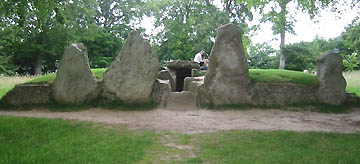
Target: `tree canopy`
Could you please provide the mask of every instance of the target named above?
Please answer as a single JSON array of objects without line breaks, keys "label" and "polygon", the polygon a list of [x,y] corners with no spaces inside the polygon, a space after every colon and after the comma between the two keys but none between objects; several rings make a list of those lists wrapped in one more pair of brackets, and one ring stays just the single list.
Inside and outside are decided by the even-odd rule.
[{"label": "tree canopy", "polygon": [[[0,43],[0,74],[10,75],[17,74],[33,74],[38,75],[45,72],[52,72],[56,71],[64,50],[70,43],[83,42],[88,49],[89,60],[91,68],[98,68],[107,67],[114,59],[119,52],[129,32],[134,29],[140,30],[145,37],[144,29],[140,27],[141,22],[146,16],[155,19],[154,25],[158,32],[155,36],[148,36],[159,57],[163,61],[179,59],[184,60],[191,60],[197,52],[203,49],[209,54],[214,43],[216,35],[216,29],[220,26],[231,22],[239,26],[244,30],[243,41],[250,68],[273,68],[278,67],[295,70],[314,69],[314,64],[316,57],[325,50],[336,50],[341,53],[347,70],[359,69],[359,49],[360,45],[359,36],[360,30],[359,19],[355,19],[352,24],[348,25],[345,32],[341,36],[328,40],[318,38],[309,43],[305,42],[287,45],[285,43],[285,31],[294,35],[294,22],[296,21],[291,13],[288,4],[293,3],[297,12],[305,12],[311,17],[316,16],[319,10],[337,2],[336,0],[258,0],[254,1],[246,0],[222,0],[222,9],[214,5],[214,0],[85,0],[1,0],[0,5]],[[262,15],[261,22],[271,22],[274,35],[279,35],[281,40],[280,51],[275,50],[265,43],[253,45],[250,39],[251,34],[260,27],[259,24],[248,26],[253,19],[255,13]],[[359,6],[353,3],[354,8]],[[285,57],[287,61],[285,66]]]}]

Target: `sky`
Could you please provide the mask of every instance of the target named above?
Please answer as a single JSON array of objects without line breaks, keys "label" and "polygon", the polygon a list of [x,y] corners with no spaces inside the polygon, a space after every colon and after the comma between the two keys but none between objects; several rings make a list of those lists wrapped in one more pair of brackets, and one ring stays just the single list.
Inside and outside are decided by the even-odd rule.
[{"label": "sky", "polygon": [[[344,27],[351,23],[354,18],[358,15],[358,11],[354,10],[347,6],[338,5],[337,7],[344,11],[340,14],[334,13],[328,10],[322,10],[319,15],[317,15],[315,19],[316,21],[310,19],[309,15],[306,14],[299,11],[295,12],[295,3],[290,3],[287,8],[290,9],[291,13],[297,21],[296,22],[294,28],[296,35],[286,33],[286,37],[285,40],[286,44],[299,42],[304,41],[311,41],[317,36],[322,38],[327,39],[333,38],[341,35],[341,33],[345,31]],[[280,41],[279,36],[274,36],[271,28],[272,24],[270,23],[260,24],[260,29],[250,38],[253,43],[259,43],[268,42],[274,49],[279,49]],[[146,34],[151,35],[155,35],[158,30],[154,28],[154,18],[148,17],[142,21],[141,26],[146,29]],[[251,25],[259,24],[260,15],[254,14],[254,20],[248,23]],[[213,4],[222,9],[221,0],[215,0]]]}]

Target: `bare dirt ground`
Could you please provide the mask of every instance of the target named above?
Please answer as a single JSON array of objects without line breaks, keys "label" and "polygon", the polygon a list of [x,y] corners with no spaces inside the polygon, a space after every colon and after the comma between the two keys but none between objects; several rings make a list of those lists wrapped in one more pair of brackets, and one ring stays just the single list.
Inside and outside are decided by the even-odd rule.
[{"label": "bare dirt ground", "polygon": [[278,110],[273,109],[269,110],[256,109],[242,110],[227,110],[223,111],[198,109],[188,110],[171,110],[159,109],[148,111],[118,111],[93,108],[88,110],[75,112],[53,112],[45,110],[19,111],[0,111],[0,115],[13,116],[35,117],[57,119],[65,119],[85,121],[95,122],[109,124],[123,125],[131,129],[145,129],[161,131],[170,131],[190,134],[194,133],[213,132],[225,130],[238,130],[242,129],[263,130],[277,130],[308,131],[336,132],[349,133],[360,132],[360,108],[353,108],[350,113],[344,114],[330,114],[310,112],[298,112]]}]

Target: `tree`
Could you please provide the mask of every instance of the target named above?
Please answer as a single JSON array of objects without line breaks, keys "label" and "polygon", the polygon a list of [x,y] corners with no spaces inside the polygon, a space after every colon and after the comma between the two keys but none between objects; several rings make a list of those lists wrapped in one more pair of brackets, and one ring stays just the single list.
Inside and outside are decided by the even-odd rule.
[{"label": "tree", "polygon": [[322,54],[318,52],[314,46],[313,42],[299,42],[301,43],[296,43],[288,45],[285,46],[283,50],[284,56],[285,56],[287,60],[287,64],[285,68],[289,70],[302,71],[306,69],[307,70],[316,70],[316,57]]},{"label": "tree", "polygon": [[[268,21],[273,24],[272,28],[274,35],[280,35],[280,60],[279,69],[285,69],[285,63],[286,59],[284,54],[285,40],[285,35],[287,31],[291,34],[295,34],[295,31],[293,30],[294,22],[296,21],[289,12],[288,5],[292,0],[271,0],[269,1],[264,1],[261,8],[263,8],[267,5],[274,5],[269,12],[263,12],[262,22],[266,22]],[[309,14],[312,19],[319,13],[319,9],[324,8],[328,6],[332,3],[337,2],[334,0],[317,0],[319,1],[313,0],[293,0],[296,4],[296,8],[301,11]]]},{"label": "tree", "polygon": [[223,12],[210,3],[213,1],[205,0],[161,0],[157,1],[150,1],[147,3],[149,16],[154,16],[156,20],[155,23],[155,27],[162,30],[153,38],[157,47],[161,60],[179,59],[186,60],[191,60],[197,52],[203,49],[208,53],[210,53],[216,33],[216,29],[220,26],[229,23],[229,17]]},{"label": "tree", "polygon": [[254,9],[258,9],[258,7],[261,12],[263,8],[259,8],[261,3],[261,1],[257,1],[239,0],[222,0],[224,11],[227,13],[231,20],[231,23],[235,24],[240,26],[244,33],[242,40],[244,45],[245,51],[245,55],[247,56],[248,55],[247,48],[249,45],[251,48],[251,42],[250,37],[252,32],[258,30],[259,26],[260,25],[254,25],[250,27],[247,22],[253,20],[253,14],[251,10]]},{"label": "tree", "polygon": [[271,46],[266,43],[261,43],[263,44],[257,44],[248,46],[248,60],[249,68],[254,69],[265,69],[276,68],[274,62],[276,58],[276,52]]}]

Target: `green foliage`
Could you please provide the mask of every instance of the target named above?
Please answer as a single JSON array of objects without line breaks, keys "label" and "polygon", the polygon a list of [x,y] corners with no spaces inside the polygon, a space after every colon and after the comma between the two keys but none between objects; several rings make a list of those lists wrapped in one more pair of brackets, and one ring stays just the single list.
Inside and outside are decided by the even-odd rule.
[{"label": "green foliage", "polygon": [[[119,52],[125,39],[132,28],[131,21],[141,17],[142,13],[139,9],[142,5],[142,1],[125,0],[107,1],[93,0],[74,0],[70,1],[54,0],[28,0],[24,1],[1,1],[0,20],[0,30],[1,55],[9,57],[15,66],[20,67],[16,70],[20,74],[38,74],[42,72],[55,72],[65,48],[71,43],[82,42],[87,46],[89,54],[89,59],[91,67],[98,68],[107,67]],[[5,69],[11,71],[10,67]]]},{"label": "green foliage", "polygon": [[8,117],[0,116],[0,148],[0,163],[90,163],[137,163],[143,159],[147,151],[155,144],[156,136],[153,132],[136,132],[123,129],[115,130],[102,127],[94,124],[73,122],[73,121],[24,118]]},{"label": "green foliage", "polygon": [[344,66],[346,71],[351,71],[356,70],[360,68],[360,56],[356,53],[352,53],[351,55],[343,56],[344,60],[343,61]]},{"label": "green foliage", "polygon": [[[295,18],[291,14],[286,6],[293,0],[272,0],[268,1],[263,1],[263,3],[260,3],[260,8],[264,8],[266,6],[270,5],[274,5],[269,12],[265,13],[263,11],[265,10],[260,10],[263,16],[262,17],[261,22],[272,22],[272,30],[274,35],[280,34],[280,63],[279,68],[282,69],[286,68],[285,61],[286,58],[284,54],[285,40],[285,35],[287,31],[291,34],[295,34],[294,27],[294,23],[296,22]],[[336,3],[336,0],[317,0],[319,1],[314,0],[308,1],[310,0],[296,0],[297,8],[298,9],[309,14],[311,18],[318,14],[320,8],[324,8],[332,3]]]},{"label": "green foliage", "polygon": [[294,83],[308,85],[318,85],[318,82],[317,77],[311,74],[306,74],[302,72],[292,71],[288,70],[268,69],[250,69],[249,72],[250,79],[254,82],[267,83]]},{"label": "green foliage", "polygon": [[316,70],[317,63],[316,62],[316,57],[321,55],[321,53],[317,51],[316,50],[313,45],[314,45],[313,42],[299,42],[301,43],[297,43],[288,45],[284,48],[284,52],[287,62],[286,66],[285,68],[289,70],[302,71],[306,69],[312,71]]},{"label": "green foliage", "polygon": [[196,161],[201,161],[201,163],[230,163],[228,164],[237,163],[309,163],[360,163],[360,153],[358,150],[360,146],[360,142],[356,142],[360,138],[360,134],[341,134],[329,133],[307,132],[273,131],[232,131],[230,132],[226,132],[206,134],[201,134],[192,136],[192,143],[200,146],[200,151],[196,158]]},{"label": "green foliage", "polygon": [[360,53],[360,22],[359,17],[358,17],[353,20],[352,24],[350,24],[347,28],[346,26],[346,31],[347,32],[343,33],[344,42],[347,47],[351,49],[356,53]]},{"label": "green foliage", "polygon": [[148,15],[155,16],[155,27],[161,30],[154,38],[160,58],[160,60],[180,59],[185,60],[191,60],[197,52],[203,49],[209,54],[214,42],[211,40],[214,39],[216,34],[216,29],[220,26],[229,23],[230,21],[228,16],[206,0],[197,0],[199,1],[190,0],[186,1],[180,0],[171,1],[167,0],[161,0],[157,1],[147,1],[147,7]]},{"label": "green foliage", "polygon": [[12,56],[2,56],[0,53],[0,76],[6,76],[15,75],[18,68],[18,67],[13,64],[12,61]]},{"label": "green foliage", "polygon": [[247,56],[248,64],[250,69],[274,69],[278,67],[276,64],[279,63],[276,61],[278,61],[276,57],[276,51],[269,45],[265,43],[260,44],[252,45],[248,46],[248,58]]}]

